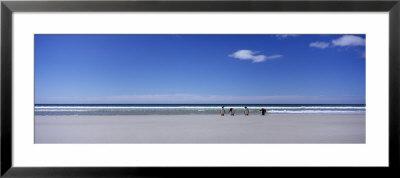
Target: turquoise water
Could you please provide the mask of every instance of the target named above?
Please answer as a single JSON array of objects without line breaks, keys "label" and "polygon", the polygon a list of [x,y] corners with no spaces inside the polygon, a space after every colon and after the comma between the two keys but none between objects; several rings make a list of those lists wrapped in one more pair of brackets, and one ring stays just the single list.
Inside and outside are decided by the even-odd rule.
[{"label": "turquoise water", "polygon": [[174,115],[197,114],[202,114],[219,115],[222,106],[225,106],[225,113],[227,114],[230,108],[234,109],[236,115],[243,115],[244,107],[247,106],[250,111],[250,115],[261,114],[260,109],[263,108],[267,109],[267,113],[278,114],[300,114],[304,113],[311,114],[318,114],[322,113],[333,114],[360,114],[365,113],[365,105],[358,104],[354,105],[342,104],[343,105],[307,104],[286,105],[282,104],[35,104],[35,115]]}]

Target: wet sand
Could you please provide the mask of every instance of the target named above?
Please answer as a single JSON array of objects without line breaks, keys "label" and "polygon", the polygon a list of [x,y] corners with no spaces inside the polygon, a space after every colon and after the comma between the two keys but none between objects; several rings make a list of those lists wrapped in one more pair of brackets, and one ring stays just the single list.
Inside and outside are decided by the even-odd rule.
[{"label": "wet sand", "polygon": [[313,143],[365,143],[365,114],[271,114],[266,116],[254,115],[248,116],[238,115],[240,116],[198,115],[115,115],[111,116],[101,115],[76,115],[54,116],[35,116],[35,143],[103,143],[175,143],[179,144],[186,143],[198,143],[202,144],[229,143]]}]

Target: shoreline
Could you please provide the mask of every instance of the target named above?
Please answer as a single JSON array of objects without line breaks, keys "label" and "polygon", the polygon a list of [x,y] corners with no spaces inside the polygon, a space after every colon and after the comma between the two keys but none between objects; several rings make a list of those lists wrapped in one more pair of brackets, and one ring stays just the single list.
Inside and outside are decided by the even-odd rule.
[{"label": "shoreline", "polygon": [[[93,114],[89,113],[91,114],[35,114],[34,118],[35,117],[52,116],[58,117],[56,116],[213,116],[218,117],[216,116],[224,117],[231,117],[229,114],[225,113],[225,114],[226,115],[222,116],[218,113],[210,114]],[[260,114],[255,115],[250,113],[250,115],[245,117],[255,117],[260,116],[265,117],[279,115],[364,115],[367,113],[363,112],[356,112],[352,113],[351,112],[347,113],[267,113],[267,114],[263,116]],[[239,114],[235,113],[236,114],[232,117],[238,116],[245,116],[243,112]]]}]

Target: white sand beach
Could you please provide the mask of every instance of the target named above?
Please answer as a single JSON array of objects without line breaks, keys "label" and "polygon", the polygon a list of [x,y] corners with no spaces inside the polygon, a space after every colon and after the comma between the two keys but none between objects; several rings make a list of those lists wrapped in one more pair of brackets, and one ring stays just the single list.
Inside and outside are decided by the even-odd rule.
[{"label": "white sand beach", "polygon": [[35,116],[35,143],[153,143],[268,143],[365,143],[365,114],[271,114],[266,116],[257,115],[245,116],[241,115],[237,116],[201,115],[115,115],[111,116],[103,115],[76,115],[54,116]]}]

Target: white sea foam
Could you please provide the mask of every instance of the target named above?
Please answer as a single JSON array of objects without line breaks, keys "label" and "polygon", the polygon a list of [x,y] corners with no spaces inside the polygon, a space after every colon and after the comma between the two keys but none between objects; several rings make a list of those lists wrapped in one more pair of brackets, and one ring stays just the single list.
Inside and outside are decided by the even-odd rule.
[{"label": "white sea foam", "polygon": [[[211,106],[89,106],[91,107],[85,106],[35,106],[35,109],[192,109],[196,110],[215,109],[221,109],[221,107]],[[259,109],[263,108],[270,109],[342,109],[340,110],[347,109],[352,109],[350,110],[359,109],[365,109],[365,107],[359,106],[298,106],[294,107],[264,106],[266,107],[260,106],[256,106],[258,107],[247,107],[250,109]],[[234,109],[242,109],[245,107],[239,106],[235,106],[229,107],[231,106],[226,106],[225,109],[233,108]]]},{"label": "white sea foam", "polygon": [[285,110],[271,110],[266,112],[271,113],[277,114],[280,113],[298,114],[303,114],[301,113],[307,114],[305,113],[314,114],[332,113],[341,113],[345,114],[354,113],[365,113],[365,111],[361,110],[357,111],[353,110],[349,111],[331,110],[300,110],[296,111],[290,110],[291,111]]},{"label": "white sea foam", "polygon": [[[144,113],[148,114],[149,112],[154,114],[161,113],[167,114],[170,113],[177,113],[181,112],[186,113],[210,113],[218,112],[222,108],[219,106],[67,106],[35,106],[35,112],[40,113],[47,113],[51,112],[56,113],[64,112],[77,113],[94,113],[98,114],[105,113],[113,113],[117,114],[120,113],[137,114]],[[350,113],[365,113],[365,106],[248,106],[249,110],[254,113],[254,112],[258,112],[261,108],[266,108],[268,113],[277,113],[275,114],[284,113]],[[230,107],[238,111],[245,109],[243,106],[231,106],[227,105],[224,110],[228,111]]]}]

